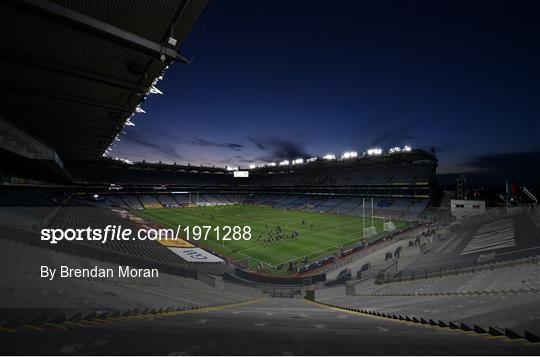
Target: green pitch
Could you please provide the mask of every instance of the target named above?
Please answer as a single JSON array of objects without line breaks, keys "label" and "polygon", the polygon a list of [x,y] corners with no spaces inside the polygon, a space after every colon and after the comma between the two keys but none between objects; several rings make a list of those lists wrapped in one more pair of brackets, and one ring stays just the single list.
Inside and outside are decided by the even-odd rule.
[{"label": "green pitch", "polygon": [[[338,215],[301,211],[287,211],[276,208],[241,205],[227,206],[195,207],[137,210],[136,214],[144,218],[158,223],[167,228],[175,228],[179,225],[184,226],[251,226],[252,240],[228,241],[216,241],[216,234],[211,230],[206,241],[200,240],[195,243],[224,255],[235,261],[248,260],[251,266],[261,261],[266,271],[278,273],[279,267],[291,262],[302,264],[338,253],[340,249],[349,247],[361,241],[363,232],[362,217]],[[283,234],[289,236],[294,230],[298,233],[296,238],[271,243],[265,242],[271,231],[275,231],[279,225]],[[379,233],[383,231],[384,220],[380,218],[374,218],[373,223]],[[406,226],[407,222],[392,220],[398,229]],[[365,221],[366,227],[371,226],[371,218],[366,217]],[[364,238],[365,243],[375,238]]]}]

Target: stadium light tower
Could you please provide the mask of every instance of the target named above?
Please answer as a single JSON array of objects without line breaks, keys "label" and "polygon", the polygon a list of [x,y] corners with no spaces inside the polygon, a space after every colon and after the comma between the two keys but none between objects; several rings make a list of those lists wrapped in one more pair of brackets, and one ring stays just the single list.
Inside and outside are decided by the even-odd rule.
[{"label": "stadium light tower", "polygon": [[367,154],[371,156],[377,155],[381,155],[382,153],[382,149],[378,148],[367,149]]},{"label": "stadium light tower", "polygon": [[352,151],[350,152],[346,152],[341,155],[341,159],[345,159],[356,158],[358,156],[357,152]]},{"label": "stadium light tower", "polygon": [[163,95],[163,92],[160,90],[154,85],[152,85],[149,92],[152,94],[156,94]]},{"label": "stadium light tower", "polygon": [[323,155],[323,159],[328,160],[335,160],[335,158],[336,158],[334,154],[328,154],[324,156]]}]

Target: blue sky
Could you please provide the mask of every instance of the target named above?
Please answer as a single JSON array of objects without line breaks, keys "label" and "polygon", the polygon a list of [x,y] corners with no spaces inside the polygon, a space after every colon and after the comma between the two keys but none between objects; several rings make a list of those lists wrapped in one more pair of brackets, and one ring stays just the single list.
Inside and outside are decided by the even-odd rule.
[{"label": "blue sky", "polygon": [[253,163],[354,150],[360,152],[374,146],[387,147],[404,144],[425,149],[436,148],[440,162],[439,173],[485,170],[482,164],[501,154],[517,155],[540,151],[540,69],[540,35],[535,1],[339,1],[333,2],[301,1],[258,1],[214,0],[209,11],[203,15],[182,48],[183,55],[194,59],[190,65],[174,64],[158,86],[165,94],[150,96],[143,106],[147,113],[135,115],[133,121],[137,126],[125,128],[126,134],[113,149],[113,155],[139,160],[215,165],[246,165]]}]

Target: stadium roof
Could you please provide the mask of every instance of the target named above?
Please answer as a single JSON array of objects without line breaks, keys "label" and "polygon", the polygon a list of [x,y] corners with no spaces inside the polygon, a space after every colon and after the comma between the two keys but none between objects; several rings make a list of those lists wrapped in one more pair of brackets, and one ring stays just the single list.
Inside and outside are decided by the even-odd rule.
[{"label": "stadium roof", "polygon": [[94,159],[100,157],[121,131],[125,123],[145,97],[154,82],[173,61],[187,62],[177,51],[206,5],[207,0],[102,0],[82,1],[60,0],[22,0],[0,2],[1,45],[3,55],[1,59],[3,71],[0,89],[3,100],[0,112],[1,117],[54,149],[61,159]]}]

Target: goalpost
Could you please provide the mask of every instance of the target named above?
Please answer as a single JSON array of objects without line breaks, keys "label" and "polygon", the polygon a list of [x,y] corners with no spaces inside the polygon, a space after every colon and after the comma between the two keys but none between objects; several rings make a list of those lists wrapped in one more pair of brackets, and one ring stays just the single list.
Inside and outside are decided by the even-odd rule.
[{"label": "goalpost", "polygon": [[[374,199],[375,198],[371,197],[371,226],[366,227],[365,220],[366,219],[365,212],[365,198],[363,198],[362,203],[362,215],[363,237],[369,237],[378,234],[377,230],[374,224]],[[386,222],[386,217],[382,217],[383,220],[382,229],[383,232],[391,232],[396,230],[397,228],[390,218]]]},{"label": "goalpost", "polygon": [[365,198],[363,198],[362,202],[362,206],[363,230],[363,238],[369,237],[377,234],[377,231],[374,225],[374,201],[372,196],[371,199],[371,225],[370,227],[366,227],[365,222]]}]

